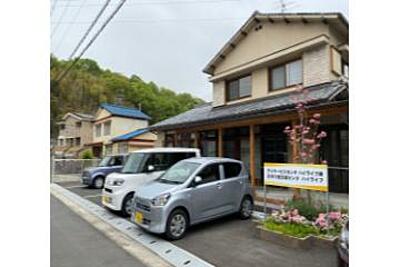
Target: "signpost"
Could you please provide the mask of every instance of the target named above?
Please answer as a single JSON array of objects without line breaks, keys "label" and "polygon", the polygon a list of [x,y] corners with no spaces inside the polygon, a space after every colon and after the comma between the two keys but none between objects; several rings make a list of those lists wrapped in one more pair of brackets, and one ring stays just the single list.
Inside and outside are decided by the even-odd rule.
[{"label": "signpost", "polygon": [[283,187],[304,189],[317,191],[326,192],[327,209],[327,213],[329,213],[329,205],[328,174],[328,166],[324,164],[304,164],[282,163],[264,163],[264,212],[266,216],[266,185],[280,186]]}]

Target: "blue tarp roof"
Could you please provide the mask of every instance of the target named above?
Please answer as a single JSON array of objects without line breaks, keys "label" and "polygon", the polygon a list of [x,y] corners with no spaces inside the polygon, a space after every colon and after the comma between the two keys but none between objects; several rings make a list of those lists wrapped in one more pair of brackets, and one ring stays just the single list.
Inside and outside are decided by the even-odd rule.
[{"label": "blue tarp roof", "polygon": [[113,115],[125,117],[140,119],[148,120],[152,118],[148,116],[148,115],[139,110],[135,108],[130,108],[111,104],[104,103],[99,106],[103,108],[109,112]]},{"label": "blue tarp roof", "polygon": [[149,132],[149,129],[147,128],[143,128],[145,129],[139,129],[128,133],[123,135],[118,136],[112,139],[112,141],[126,141],[136,137],[145,133]]}]

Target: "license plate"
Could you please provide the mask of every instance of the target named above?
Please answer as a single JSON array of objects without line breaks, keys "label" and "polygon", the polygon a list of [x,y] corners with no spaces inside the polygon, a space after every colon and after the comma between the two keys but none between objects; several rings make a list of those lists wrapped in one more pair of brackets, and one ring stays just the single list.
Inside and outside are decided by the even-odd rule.
[{"label": "license plate", "polygon": [[105,203],[110,203],[111,201],[110,202],[110,197],[108,196],[102,196],[102,202]]},{"label": "license plate", "polygon": [[135,222],[140,223],[138,224],[142,224],[143,218],[143,214],[140,212],[135,212]]}]

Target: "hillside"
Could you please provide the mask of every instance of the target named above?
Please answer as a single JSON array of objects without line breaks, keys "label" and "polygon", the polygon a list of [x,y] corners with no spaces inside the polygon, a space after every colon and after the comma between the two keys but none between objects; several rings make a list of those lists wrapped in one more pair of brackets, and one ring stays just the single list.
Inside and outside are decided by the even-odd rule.
[{"label": "hillside", "polygon": [[136,75],[129,77],[99,67],[96,61],[89,59],[81,59],[64,79],[59,83],[55,82],[56,77],[64,70],[69,62],[64,60],[60,60],[51,55],[50,73],[51,71],[51,137],[57,136],[56,122],[61,119],[66,112],[72,111],[86,113],[94,113],[97,109],[100,103],[106,102],[113,103],[140,108],[146,113],[152,117],[151,124],[178,114],[190,109],[196,105],[203,103],[204,101],[187,93],[176,93],[169,89],[159,86],[152,82],[146,82]]}]

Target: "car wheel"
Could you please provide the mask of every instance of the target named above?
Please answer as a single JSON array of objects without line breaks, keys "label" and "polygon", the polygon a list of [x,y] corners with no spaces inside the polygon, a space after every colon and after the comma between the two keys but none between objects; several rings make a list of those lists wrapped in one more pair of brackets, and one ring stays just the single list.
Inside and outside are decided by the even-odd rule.
[{"label": "car wheel", "polygon": [[183,238],[186,232],[186,230],[188,226],[188,217],[185,211],[181,210],[182,209],[177,209],[172,212],[169,216],[167,222],[166,231],[165,233],[168,239],[173,240],[177,240]]},{"label": "car wheel", "polygon": [[97,189],[102,189],[104,185],[104,178],[101,176],[99,176],[95,178],[93,182],[93,187]]},{"label": "car wheel", "polygon": [[122,205],[121,212],[124,217],[130,217],[132,215],[134,207],[133,199],[134,193],[129,193],[124,199]]},{"label": "car wheel", "polygon": [[250,218],[253,210],[253,203],[251,198],[247,196],[242,200],[240,208],[239,213],[240,218],[244,220]]}]

